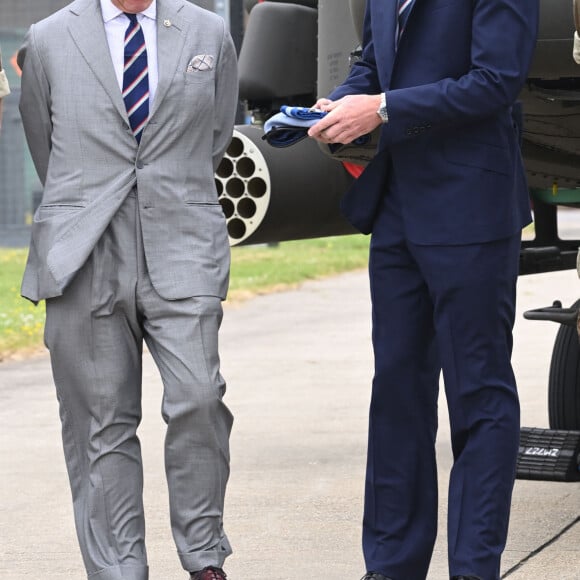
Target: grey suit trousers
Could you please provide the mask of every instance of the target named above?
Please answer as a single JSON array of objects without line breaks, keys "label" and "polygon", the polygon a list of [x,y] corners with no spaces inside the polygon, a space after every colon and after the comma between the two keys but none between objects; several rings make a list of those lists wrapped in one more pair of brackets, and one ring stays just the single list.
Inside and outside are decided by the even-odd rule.
[{"label": "grey suit trousers", "polygon": [[87,573],[93,580],[146,580],[148,576],[142,496],[143,481],[140,445],[136,432],[141,420],[142,343],[144,339],[161,373],[163,388],[162,416],[166,423],[165,462],[170,501],[171,526],[181,563],[190,572],[209,565],[220,566],[231,551],[222,523],[225,489],[229,473],[229,436],[233,418],[222,400],[226,387],[219,370],[218,333],[222,315],[220,298],[207,296],[172,301],[162,300],[150,283],[142,244],[138,205],[134,196],[126,199],[87,261],[61,297],[47,299],[45,341],[50,353],[61,418],[64,449],[73,498],[76,528]]}]

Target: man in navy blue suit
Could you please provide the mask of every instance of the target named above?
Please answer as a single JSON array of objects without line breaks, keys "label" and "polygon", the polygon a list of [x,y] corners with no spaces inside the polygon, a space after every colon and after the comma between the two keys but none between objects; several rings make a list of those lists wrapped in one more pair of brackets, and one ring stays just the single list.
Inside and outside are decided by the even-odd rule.
[{"label": "man in navy blue suit", "polygon": [[500,573],[500,559],[506,541],[519,435],[519,401],[510,360],[521,230],[530,221],[529,198],[519,143],[519,128],[514,104],[524,82],[535,44],[538,21],[538,0],[367,0],[363,36],[363,54],[343,84],[316,105],[330,113],[309,130],[310,136],[326,143],[348,143],[382,124],[378,153],[342,201],[344,213],[363,233],[372,232],[370,264],[375,370],[371,403],[363,530],[363,548],[367,570],[364,580],[426,580],[437,529],[437,475],[435,452],[439,374],[442,369],[450,419],[454,463],[450,478],[447,522],[449,570],[452,579],[497,580]]}]

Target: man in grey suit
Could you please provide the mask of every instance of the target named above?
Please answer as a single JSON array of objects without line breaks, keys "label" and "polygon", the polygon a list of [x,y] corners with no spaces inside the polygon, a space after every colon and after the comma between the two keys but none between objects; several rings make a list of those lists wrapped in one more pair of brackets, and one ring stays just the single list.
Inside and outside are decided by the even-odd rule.
[{"label": "man in grey suit", "polygon": [[31,153],[44,188],[42,203],[35,214],[29,255],[21,294],[32,301],[46,300],[45,342],[49,350],[61,416],[64,450],[72,492],[77,533],[87,573],[91,580],[146,580],[148,576],[142,497],[142,466],[137,429],[141,419],[142,344],[145,340],[163,379],[162,417],[166,423],[165,456],[172,530],[181,564],[194,580],[224,580],[223,561],[232,552],[222,525],[224,495],[229,472],[229,435],[233,419],[222,399],[226,388],[219,369],[218,334],[229,276],[229,248],[225,221],[216,193],[214,172],[231,138],[237,99],[236,57],[233,44],[221,18],[184,0],[77,0],[31,28],[19,57],[23,70],[20,108]]}]

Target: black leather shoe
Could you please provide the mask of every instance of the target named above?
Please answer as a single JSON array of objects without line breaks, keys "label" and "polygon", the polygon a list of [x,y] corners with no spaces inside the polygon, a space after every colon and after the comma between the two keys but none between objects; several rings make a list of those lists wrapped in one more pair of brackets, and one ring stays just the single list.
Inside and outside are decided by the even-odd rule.
[{"label": "black leather shoe", "polygon": [[391,579],[379,573],[373,572],[368,572],[360,579],[363,580],[391,580]]}]

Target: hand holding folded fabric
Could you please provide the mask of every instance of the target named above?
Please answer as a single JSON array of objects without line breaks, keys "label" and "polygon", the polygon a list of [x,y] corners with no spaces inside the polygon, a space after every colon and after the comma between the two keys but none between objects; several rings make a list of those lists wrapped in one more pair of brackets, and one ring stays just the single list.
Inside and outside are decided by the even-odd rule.
[{"label": "hand holding folded fabric", "polygon": [[[319,109],[304,107],[293,107],[285,105],[281,107],[281,112],[276,114],[266,121],[264,125],[264,135],[262,139],[266,140],[271,146],[279,148],[291,146],[307,137],[309,129],[328,113]],[[356,145],[366,145],[371,139],[370,135],[364,135],[352,141]],[[331,154],[336,149],[343,147],[343,144],[328,144]]]}]

